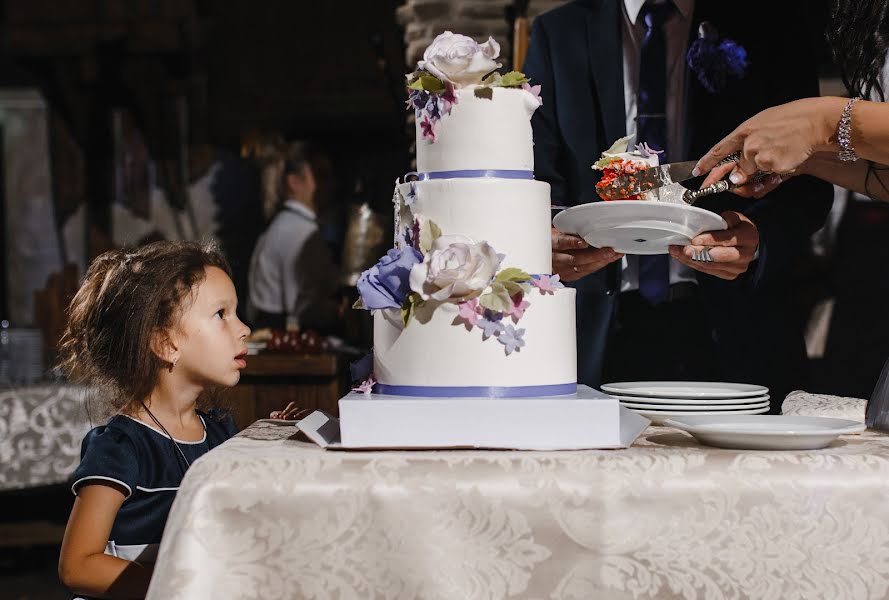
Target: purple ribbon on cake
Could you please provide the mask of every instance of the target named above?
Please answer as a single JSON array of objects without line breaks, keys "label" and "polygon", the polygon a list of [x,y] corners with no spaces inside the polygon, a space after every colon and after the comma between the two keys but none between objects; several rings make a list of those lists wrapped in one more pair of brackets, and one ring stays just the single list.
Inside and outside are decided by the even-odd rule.
[{"label": "purple ribbon on cake", "polygon": [[496,178],[507,179],[530,180],[534,179],[534,171],[525,170],[485,169],[480,169],[478,170],[458,170],[427,172],[408,172],[404,177],[403,181],[408,182],[410,177],[414,177],[420,181],[440,179],[471,178]]},{"label": "purple ribbon on cake", "polygon": [[388,385],[377,382],[373,388],[374,393],[401,396],[436,397],[465,398],[508,398],[557,396],[573,394],[577,391],[577,383],[547,385],[525,386],[460,386],[456,387],[446,386],[420,386]]}]

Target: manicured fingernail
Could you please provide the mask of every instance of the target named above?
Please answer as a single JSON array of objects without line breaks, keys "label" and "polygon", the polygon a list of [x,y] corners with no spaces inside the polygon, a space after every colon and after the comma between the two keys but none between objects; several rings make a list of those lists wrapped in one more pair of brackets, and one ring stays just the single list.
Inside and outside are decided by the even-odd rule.
[{"label": "manicured fingernail", "polygon": [[578,247],[582,247],[586,245],[586,243],[584,240],[580,239],[578,239],[576,243],[576,244]]},{"label": "manicured fingernail", "polygon": [[700,169],[696,166],[692,171],[692,176],[696,177],[700,175]]},{"label": "manicured fingernail", "polygon": [[730,182],[734,184],[738,184],[741,182],[742,178],[740,174],[738,173],[732,173],[729,178]]}]

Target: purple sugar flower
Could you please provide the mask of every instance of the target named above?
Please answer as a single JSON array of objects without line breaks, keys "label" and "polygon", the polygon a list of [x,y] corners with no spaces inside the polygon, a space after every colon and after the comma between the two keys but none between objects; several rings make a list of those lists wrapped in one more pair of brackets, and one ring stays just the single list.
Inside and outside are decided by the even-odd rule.
[{"label": "purple sugar flower", "polygon": [[530,303],[524,300],[522,294],[517,294],[511,298],[512,302],[511,308],[508,314],[512,317],[513,321],[516,323],[522,318],[526,309],[530,307]]},{"label": "purple sugar flower", "polygon": [[521,347],[525,346],[525,342],[523,338],[525,331],[524,329],[517,329],[511,325],[506,325],[504,329],[497,338],[500,343],[504,345],[506,354],[508,356],[514,351],[520,351]]},{"label": "purple sugar flower", "polygon": [[418,113],[426,107],[430,97],[430,93],[424,90],[412,90],[410,91],[407,103],[408,107],[413,109]]},{"label": "purple sugar flower", "polygon": [[478,308],[478,299],[472,299],[458,304],[458,316],[456,320],[457,322],[461,321],[466,326],[467,330],[470,330],[477,325],[479,319]]},{"label": "purple sugar flower", "polygon": [[360,392],[368,396],[371,394],[374,386],[377,383],[372,373],[370,376],[359,385],[351,390],[354,392]]},{"label": "purple sugar flower", "polygon": [[427,118],[425,116],[421,122],[421,126],[422,136],[425,140],[428,138],[430,142],[434,142],[435,140],[434,123]]},{"label": "purple sugar flower", "polygon": [[404,202],[406,206],[412,206],[418,197],[416,182],[410,182],[407,194],[405,195]]},{"label": "purple sugar flower", "polygon": [[413,248],[409,247],[401,249],[392,249],[375,265],[361,274],[357,283],[358,290],[365,308],[370,310],[386,308],[400,308],[410,290],[409,277],[412,267],[423,260],[422,255]]},{"label": "purple sugar flower", "polygon": [[543,105],[543,100],[540,94],[541,89],[541,85],[532,86],[527,82],[522,84],[522,89],[532,94],[541,106]]},{"label": "purple sugar flower", "polygon": [[446,90],[440,96],[442,104],[441,108],[441,112],[445,114],[450,114],[453,106],[458,103],[458,99],[456,95],[454,85],[450,82],[446,82]]},{"label": "purple sugar flower", "polygon": [[564,284],[560,283],[560,276],[556,274],[554,275],[540,275],[539,277],[532,280],[532,284],[539,289],[540,293],[544,295],[548,294],[553,295],[555,290],[564,288]]},{"label": "purple sugar flower", "polygon": [[431,95],[425,107],[426,113],[430,119],[434,121],[440,119],[441,116],[439,103],[439,99],[433,95]]},{"label": "purple sugar flower", "polygon": [[500,335],[504,328],[501,322],[488,319],[489,318],[482,318],[477,321],[477,326],[483,330],[483,340],[486,340],[491,337]]}]

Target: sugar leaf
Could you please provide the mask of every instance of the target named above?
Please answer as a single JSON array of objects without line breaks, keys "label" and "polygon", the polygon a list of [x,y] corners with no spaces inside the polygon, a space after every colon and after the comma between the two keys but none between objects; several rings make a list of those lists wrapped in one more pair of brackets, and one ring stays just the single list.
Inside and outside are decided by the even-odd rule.
[{"label": "sugar leaf", "polygon": [[530,81],[524,74],[518,71],[512,71],[502,76],[499,85],[503,87],[521,87],[521,85]]},{"label": "sugar leaf", "polygon": [[513,267],[512,267],[501,270],[495,277],[495,281],[500,282],[504,282],[511,281],[516,282],[527,281],[531,279],[531,276],[526,272],[520,269]]},{"label": "sugar leaf", "polygon": [[490,292],[482,295],[479,299],[479,304],[483,307],[495,312],[504,313],[509,311],[512,307],[512,303],[510,295],[505,285],[499,282],[496,282],[490,285]]},{"label": "sugar leaf", "polygon": [[421,222],[420,228],[419,241],[421,250],[424,254],[429,252],[434,241],[442,235],[442,232],[438,225],[428,219],[426,219]]}]

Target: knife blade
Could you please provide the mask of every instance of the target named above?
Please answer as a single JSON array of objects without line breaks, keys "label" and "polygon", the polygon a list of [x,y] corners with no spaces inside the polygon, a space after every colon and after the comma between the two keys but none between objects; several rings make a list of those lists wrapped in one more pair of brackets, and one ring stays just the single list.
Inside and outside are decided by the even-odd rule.
[{"label": "knife blade", "polygon": [[641,170],[634,173],[621,175],[602,187],[597,186],[597,193],[606,200],[614,200],[626,198],[633,195],[639,194],[668,185],[684,181],[693,178],[692,172],[698,161],[685,161],[687,162],[671,163]]}]

